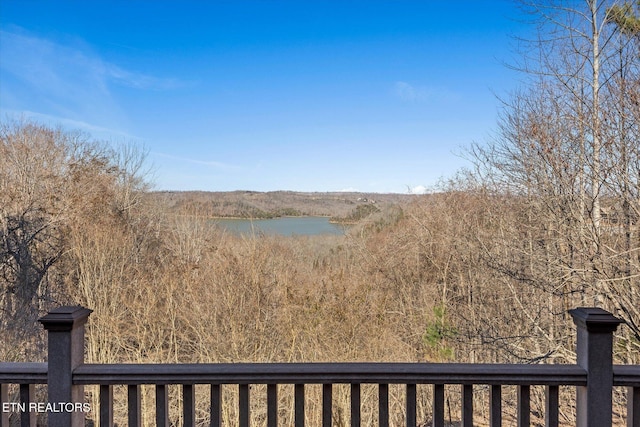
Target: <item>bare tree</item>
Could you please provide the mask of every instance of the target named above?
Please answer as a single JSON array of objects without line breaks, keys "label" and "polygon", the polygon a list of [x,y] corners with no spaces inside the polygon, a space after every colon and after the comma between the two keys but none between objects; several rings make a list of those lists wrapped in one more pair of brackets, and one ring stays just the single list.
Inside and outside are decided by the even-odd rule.
[{"label": "bare tree", "polygon": [[36,319],[54,303],[66,300],[68,281],[74,282],[69,256],[71,228],[106,215],[114,215],[130,207],[141,182],[136,174],[141,160],[132,156],[124,156],[130,163],[120,162],[117,153],[105,144],[96,142],[84,133],[52,128],[32,122],[20,121],[8,121],[0,124],[0,311],[0,329],[26,338],[37,335]]},{"label": "bare tree", "polygon": [[638,123],[637,119],[638,79],[638,52],[628,7],[614,1],[586,0],[526,3],[527,10],[537,18],[539,37],[527,43],[528,50],[518,68],[530,74],[529,86],[506,100],[496,137],[485,144],[476,144],[471,150],[479,175],[498,192],[520,200],[520,226],[513,229],[520,237],[506,233],[499,244],[504,250],[487,252],[487,262],[519,285],[514,287],[514,298],[519,298],[523,285],[537,289],[543,295],[548,295],[547,309],[551,315],[563,312],[569,305],[597,303],[614,310],[628,322],[636,340],[640,339],[637,260],[640,243],[634,235],[637,222],[638,176],[634,166],[638,164]]}]

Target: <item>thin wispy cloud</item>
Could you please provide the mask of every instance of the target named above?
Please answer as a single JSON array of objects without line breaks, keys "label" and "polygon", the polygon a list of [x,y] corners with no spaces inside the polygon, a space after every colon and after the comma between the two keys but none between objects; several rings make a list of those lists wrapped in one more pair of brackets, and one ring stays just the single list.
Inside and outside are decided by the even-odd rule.
[{"label": "thin wispy cloud", "polygon": [[45,123],[53,127],[60,125],[67,128],[85,131],[91,133],[94,137],[104,139],[123,138],[132,141],[138,140],[139,138],[121,130],[99,126],[79,120],[75,120],[65,117],[58,116],[25,110],[20,111],[3,109],[1,112],[3,116],[6,116],[12,119],[20,120],[24,119],[33,120],[40,123]]},{"label": "thin wispy cloud", "polygon": [[[105,60],[88,45],[80,40],[71,40],[61,43],[31,34],[16,27],[0,31],[0,70],[5,78],[10,79],[14,83],[2,108],[60,117],[68,121],[77,121],[89,126],[82,127],[126,127],[127,115],[114,96],[112,90],[117,85],[142,90],[167,90],[177,88],[184,84],[177,79],[167,78],[160,78],[129,70]],[[9,101],[14,105],[6,105]]]},{"label": "thin wispy cloud", "polygon": [[109,76],[116,82],[135,89],[158,90],[170,90],[192,85],[193,83],[174,78],[160,78],[140,73],[131,72],[123,69],[113,64],[105,63],[106,69]]},{"label": "thin wispy cloud", "polygon": [[154,155],[165,158],[173,160],[212,167],[220,169],[233,170],[241,169],[241,166],[233,165],[217,161],[213,161],[194,159],[186,157],[177,156],[169,154],[158,152],[153,152]]},{"label": "thin wispy cloud", "polygon": [[2,49],[0,66],[3,73],[9,74],[11,78],[19,83],[16,87],[25,94],[25,98],[35,99],[40,108],[47,109],[59,115],[77,117],[76,111],[90,111],[100,108],[104,110],[116,110],[115,106],[109,92],[99,59],[89,57],[81,51],[57,44],[47,40],[16,32],[0,31],[0,40],[2,40]]},{"label": "thin wispy cloud", "polygon": [[398,98],[404,101],[417,102],[424,102],[428,101],[439,102],[454,102],[461,98],[459,94],[446,88],[423,86],[416,86],[403,81],[396,81],[393,86],[393,94]]}]

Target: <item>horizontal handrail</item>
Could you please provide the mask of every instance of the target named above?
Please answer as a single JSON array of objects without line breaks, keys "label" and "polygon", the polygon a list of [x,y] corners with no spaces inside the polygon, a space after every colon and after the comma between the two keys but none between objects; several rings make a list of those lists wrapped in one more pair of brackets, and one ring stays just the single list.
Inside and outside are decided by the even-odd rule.
[{"label": "horizontal handrail", "polygon": [[613,385],[616,386],[623,386],[640,387],[640,365],[613,365],[613,376],[614,374]]},{"label": "horizontal handrail", "polygon": [[[224,363],[220,364],[86,364],[74,370],[74,384],[152,384],[160,382],[164,384],[249,383],[277,383],[281,384],[312,383],[412,383],[543,385],[585,385],[587,373],[580,367],[573,365],[538,365],[403,363],[251,363],[237,364]],[[11,384],[47,384],[48,363],[0,362],[0,383]],[[640,365],[613,365],[614,386],[638,386],[640,382]]]},{"label": "horizontal handrail", "polygon": [[48,363],[31,363],[9,362],[0,362],[0,383],[9,384],[47,384],[48,370]]},{"label": "horizontal handrail", "polygon": [[206,384],[210,383],[227,384],[328,384],[333,383],[426,384],[553,385],[583,386],[587,384],[587,372],[577,365],[531,365],[485,364],[413,363],[245,363],[223,364],[85,364],[74,370],[73,383],[80,385],[100,384],[104,385],[119,384]]}]

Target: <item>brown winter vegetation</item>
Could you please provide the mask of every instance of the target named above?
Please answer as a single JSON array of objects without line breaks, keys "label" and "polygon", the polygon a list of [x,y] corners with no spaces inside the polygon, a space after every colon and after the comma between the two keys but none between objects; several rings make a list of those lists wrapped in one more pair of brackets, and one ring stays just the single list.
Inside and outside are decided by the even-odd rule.
[{"label": "brown winter vegetation", "polygon": [[[449,190],[423,197],[361,222],[346,236],[281,237],[273,236],[237,236],[222,232],[196,210],[189,215],[175,215],[145,195],[143,181],[134,177],[139,169],[138,154],[130,149],[124,156],[77,135],[30,123],[10,123],[2,126],[2,307],[3,361],[43,360],[42,334],[35,320],[53,306],[77,303],[94,309],[88,326],[86,360],[99,363],[132,362],[454,361],[467,362],[567,363],[574,361],[574,340],[565,309],[604,299],[604,306],[621,315],[612,300],[631,297],[638,285],[612,288],[605,296],[566,268],[575,256],[558,230],[545,228],[525,197],[495,194],[462,180],[451,184]],[[616,352],[617,361],[638,364],[638,338],[629,327],[621,329]],[[605,234],[608,251],[624,245],[619,224]],[[338,416],[348,420],[348,392],[345,388]],[[638,272],[638,245],[636,236],[631,269]],[[607,265],[606,272],[624,271],[625,263]],[[363,409],[363,417],[375,414],[375,405]]]},{"label": "brown winter vegetation", "polygon": [[[27,122],[4,122],[0,128],[0,328],[1,361],[35,361],[44,359],[43,333],[35,321],[49,309],[62,304],[81,304],[94,310],[87,331],[86,361],[100,363],[131,362],[456,361],[461,362],[574,363],[574,335],[567,309],[596,304],[626,321],[616,334],[615,357],[617,363],[640,363],[640,110],[639,42],[631,24],[618,31],[603,2],[590,1],[579,16],[604,33],[559,25],[574,36],[553,56],[540,57],[522,67],[543,69],[527,89],[507,100],[494,139],[469,149],[474,168],[442,184],[438,192],[389,205],[370,215],[363,215],[346,236],[287,237],[230,235],[219,230],[209,221],[215,202],[201,194],[158,196],[147,191],[142,168],[144,155],[134,149],[100,144],[82,134]],[[336,425],[345,425],[349,415],[347,391],[336,393]],[[363,420],[374,419],[376,409],[363,386]],[[562,422],[573,422],[572,399],[563,399]],[[280,205],[259,194],[250,197],[264,198],[262,212],[275,213]],[[532,403],[534,416],[545,402],[535,392]],[[401,401],[390,397],[391,411],[401,412]],[[419,399],[424,422],[428,391]],[[234,405],[226,405],[225,420],[234,419]],[[310,407],[318,406],[319,395],[310,390]],[[346,212],[327,212],[343,218],[354,212],[354,204]],[[285,425],[291,425],[292,411],[282,415]],[[448,411],[456,420],[456,402],[451,402]],[[282,391],[280,399],[290,402],[293,396]],[[172,409],[173,422],[179,422],[179,411]],[[625,403],[622,390],[615,403]],[[483,404],[475,405],[482,420]],[[149,408],[150,392],[142,402]]]},{"label": "brown winter vegetation", "polygon": [[351,217],[359,206],[371,211],[374,206],[382,209],[411,201],[416,196],[405,194],[376,194],[345,192],[309,192],[275,191],[268,192],[246,191],[216,192],[190,191],[179,192],[169,191],[148,193],[147,197],[154,199],[166,206],[170,213],[181,215],[197,212],[202,216],[258,219],[288,216],[325,216],[343,218]]}]

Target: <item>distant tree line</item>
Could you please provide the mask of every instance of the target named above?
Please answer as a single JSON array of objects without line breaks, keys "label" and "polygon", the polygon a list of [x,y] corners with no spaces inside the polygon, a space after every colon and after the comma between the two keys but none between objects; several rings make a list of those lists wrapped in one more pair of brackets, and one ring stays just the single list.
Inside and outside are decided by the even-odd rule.
[{"label": "distant tree line", "polygon": [[[346,236],[298,237],[234,236],[213,227],[201,205],[185,200],[178,216],[162,197],[149,197],[144,171],[144,153],[127,146],[116,148],[94,141],[86,135],[29,122],[3,122],[0,127],[0,314],[0,361],[32,361],[44,358],[44,340],[36,318],[59,304],[81,304],[94,310],[87,331],[86,360],[97,363],[140,362],[337,361],[424,361],[570,363],[575,361],[573,330],[566,310],[584,305],[605,307],[627,322],[617,333],[614,350],[617,363],[640,363],[640,42],[638,28],[639,4],[598,0],[529,4],[527,10],[539,19],[539,34],[516,65],[530,77],[524,87],[504,99],[501,118],[493,139],[468,148],[473,167],[443,182],[437,192],[379,212],[354,211],[363,221]],[[336,391],[337,418],[348,424],[348,395]],[[377,409],[363,389],[363,420],[373,420]],[[543,414],[544,398],[533,389],[532,414]],[[419,418],[429,418],[429,390],[419,404]],[[562,420],[572,423],[572,406],[561,406]],[[402,413],[402,399],[390,398],[392,412]],[[237,405],[229,404],[225,420],[235,419]],[[615,404],[625,404],[624,390],[615,390]],[[154,398],[150,390],[142,400],[147,409]],[[179,423],[180,411],[172,407],[172,422]],[[282,414],[283,424],[292,423],[292,413]],[[143,422],[154,423],[151,410]],[[452,403],[453,420],[459,408]],[[279,398],[294,399],[284,391]]]}]

